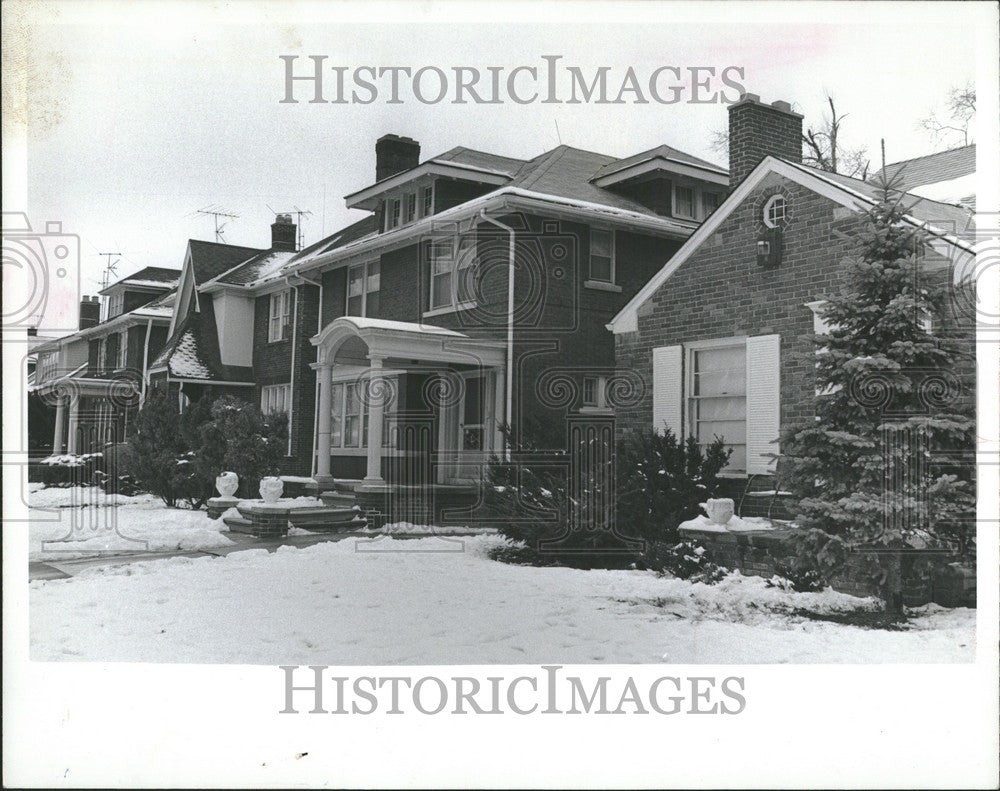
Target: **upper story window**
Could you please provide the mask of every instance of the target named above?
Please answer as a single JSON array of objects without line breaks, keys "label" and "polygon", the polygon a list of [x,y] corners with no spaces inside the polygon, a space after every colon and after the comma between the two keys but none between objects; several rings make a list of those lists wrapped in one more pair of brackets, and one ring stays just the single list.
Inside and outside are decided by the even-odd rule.
[{"label": "upper story window", "polygon": [[402,199],[398,198],[391,198],[385,201],[385,231],[391,230],[399,226],[401,222],[402,210]]},{"label": "upper story window", "polygon": [[117,354],[116,369],[124,369],[127,364],[127,331],[124,331],[118,334],[118,343]]},{"label": "upper story window", "polygon": [[40,355],[36,369],[36,381],[39,382],[45,381],[54,377],[56,372],[58,360],[58,352],[50,352]]},{"label": "upper story window", "polygon": [[582,404],[585,409],[604,409],[608,408],[607,394],[607,377],[595,375],[593,376],[585,376],[583,380]]},{"label": "upper story window", "polygon": [[281,341],[290,337],[291,312],[291,288],[271,295],[270,300],[270,305],[268,337],[269,342]]},{"label": "upper story window", "polygon": [[711,215],[721,204],[724,198],[723,193],[711,192],[701,192],[702,212],[702,220]]},{"label": "upper story window", "polygon": [[725,472],[742,472],[746,470],[747,416],[747,398],[746,343],[742,340],[733,342],[722,342],[717,346],[689,349],[688,416],[691,433],[702,448],[712,444],[718,436],[733,451]]},{"label": "upper story window", "polygon": [[417,202],[417,197],[416,193],[408,193],[405,198],[404,222],[407,223],[413,222],[416,218]]},{"label": "upper story window", "polygon": [[675,185],[674,190],[674,215],[680,217],[694,219],[696,218],[695,207],[695,193],[694,188],[680,185]]},{"label": "upper story window", "polygon": [[780,195],[772,195],[764,205],[763,214],[763,221],[766,226],[770,228],[775,228],[784,223],[787,216],[787,202],[784,196]]},{"label": "upper story window", "polygon": [[429,246],[430,272],[429,295],[429,310],[440,310],[450,308],[457,310],[474,301],[475,289],[472,280],[475,272],[476,254],[476,240],[474,236],[463,236],[452,239],[431,242]]},{"label": "upper story window", "polygon": [[591,228],[590,233],[590,251],[588,279],[601,282],[613,283],[615,279],[615,236],[614,231]]},{"label": "upper story window", "polygon": [[109,296],[106,319],[109,319],[124,313],[124,292],[120,291]]},{"label": "upper story window", "polygon": [[380,262],[376,260],[356,265],[350,267],[348,273],[347,300],[345,308],[346,315],[355,316],[374,316],[378,314],[380,285]]},{"label": "upper story window", "polygon": [[426,217],[433,214],[433,186],[427,186],[422,189],[421,194],[422,212],[421,216]]}]

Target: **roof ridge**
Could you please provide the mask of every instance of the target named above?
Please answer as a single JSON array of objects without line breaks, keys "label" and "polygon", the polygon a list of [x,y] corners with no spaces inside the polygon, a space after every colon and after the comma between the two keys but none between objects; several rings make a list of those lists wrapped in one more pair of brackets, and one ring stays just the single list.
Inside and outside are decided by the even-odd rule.
[{"label": "roof ridge", "polygon": [[904,165],[922,159],[926,159],[956,152],[969,148],[974,148],[977,144],[973,142],[965,145],[917,156],[891,163],[886,164],[881,170]]},{"label": "roof ridge", "polygon": [[564,144],[561,144],[555,148],[538,156],[542,161],[538,167],[530,170],[525,176],[524,180],[518,184],[516,177],[510,186],[518,186],[526,188],[537,182],[558,160],[562,158],[570,147]]}]

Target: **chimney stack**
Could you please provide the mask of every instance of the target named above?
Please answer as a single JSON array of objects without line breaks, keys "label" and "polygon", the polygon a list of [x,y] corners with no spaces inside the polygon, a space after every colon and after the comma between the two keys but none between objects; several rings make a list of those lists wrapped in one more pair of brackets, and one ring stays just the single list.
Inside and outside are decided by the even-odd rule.
[{"label": "chimney stack", "polygon": [[271,249],[275,251],[285,251],[294,252],[297,248],[297,226],[292,221],[291,214],[278,214],[271,226],[272,240]]},{"label": "chimney stack", "polygon": [[728,107],[730,189],[734,188],[768,155],[798,163],[802,162],[802,115],[793,112],[789,103],[784,101],[776,101],[769,105],[761,102],[760,97],[754,94],[744,94],[740,100]]},{"label": "chimney stack", "polygon": [[84,295],[80,301],[78,326],[80,330],[97,325],[100,321],[100,302],[98,297],[94,296]]},{"label": "chimney stack", "polygon": [[403,137],[393,134],[387,134],[378,139],[376,143],[376,182],[380,181],[417,166],[419,162],[420,146],[418,142],[408,137]]}]

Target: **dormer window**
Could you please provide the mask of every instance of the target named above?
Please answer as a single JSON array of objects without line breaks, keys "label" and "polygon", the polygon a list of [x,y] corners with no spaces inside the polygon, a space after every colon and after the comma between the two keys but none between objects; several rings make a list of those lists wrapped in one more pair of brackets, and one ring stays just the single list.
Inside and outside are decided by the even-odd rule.
[{"label": "dormer window", "polygon": [[385,225],[385,231],[391,230],[399,226],[401,221],[402,200],[398,198],[393,199],[388,199],[385,203],[386,210]]},{"label": "dormer window", "polygon": [[406,196],[404,222],[409,223],[414,221],[416,217],[417,199],[416,193],[411,193]]},{"label": "dormer window", "polygon": [[109,319],[124,313],[124,292],[119,291],[118,293],[113,294],[109,297],[107,318]]},{"label": "dormer window", "polygon": [[695,219],[695,192],[693,188],[679,185],[674,186],[674,216]]},{"label": "dormer window", "polygon": [[701,192],[702,206],[702,219],[706,219],[721,205],[724,196],[720,193],[712,192]]},{"label": "dormer window", "polygon": [[421,197],[422,203],[422,217],[426,217],[433,214],[433,186],[427,186],[422,189]]}]

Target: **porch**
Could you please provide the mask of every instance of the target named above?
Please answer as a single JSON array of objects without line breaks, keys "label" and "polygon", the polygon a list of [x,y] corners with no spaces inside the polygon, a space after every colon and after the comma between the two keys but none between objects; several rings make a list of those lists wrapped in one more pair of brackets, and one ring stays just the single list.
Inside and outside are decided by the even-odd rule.
[{"label": "porch", "polygon": [[439,516],[438,502],[475,500],[483,468],[491,454],[502,454],[505,442],[501,427],[507,420],[510,396],[505,368],[505,343],[491,338],[473,338],[456,331],[431,325],[354,317],[339,317],[310,340],[317,348],[317,410],[313,475],[321,492],[348,486],[363,508],[394,512],[393,517],[410,521],[419,514]]}]

